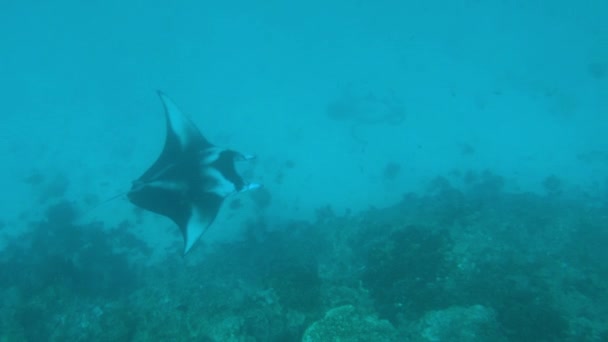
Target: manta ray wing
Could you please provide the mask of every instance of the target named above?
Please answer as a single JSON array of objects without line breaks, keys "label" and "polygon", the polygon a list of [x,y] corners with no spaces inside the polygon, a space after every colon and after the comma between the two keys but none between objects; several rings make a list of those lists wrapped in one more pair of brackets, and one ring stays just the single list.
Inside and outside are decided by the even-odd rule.
[{"label": "manta ray wing", "polygon": [[192,157],[191,155],[196,154],[198,150],[214,147],[204,137],[190,119],[180,111],[176,104],[166,95],[159,90],[158,94],[163,103],[166,120],[166,138],[163,150],[154,164],[141,176],[139,180],[148,180],[153,179],[159,175],[167,166],[172,165],[176,162],[177,157]]},{"label": "manta ray wing", "polygon": [[259,184],[246,184],[236,170],[234,164],[235,160],[246,160],[252,158],[234,151],[218,148],[207,141],[190,119],[181,112],[171,99],[161,92],[158,92],[164,105],[167,126],[165,145],[157,160],[141,177],[134,181],[128,197],[132,203],[141,208],[168,217],[178,225],[182,233],[185,245],[184,254],[188,252],[199,238],[213,222],[218,213],[225,198],[231,194],[259,187]]}]

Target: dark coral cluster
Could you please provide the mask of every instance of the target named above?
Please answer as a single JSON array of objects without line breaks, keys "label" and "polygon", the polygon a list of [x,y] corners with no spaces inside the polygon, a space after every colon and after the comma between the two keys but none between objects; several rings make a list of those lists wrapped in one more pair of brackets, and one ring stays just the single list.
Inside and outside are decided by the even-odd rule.
[{"label": "dark coral cluster", "polygon": [[66,200],[50,204],[43,219],[30,223],[30,231],[12,239],[0,254],[0,341],[92,340],[123,341],[163,340],[186,341],[361,341],[368,340],[391,341],[483,340],[502,341],[600,341],[608,339],[608,251],[606,203],[585,201],[562,190],[562,182],[552,176],[545,181],[546,194],[507,192],[503,178],[490,172],[460,174],[457,181],[448,177],[437,178],[423,195],[407,194],[395,206],[340,217],[329,207],[321,208],[316,222],[291,222],[268,225],[264,216],[245,227],[240,240],[209,245],[184,258],[176,256],[148,264],[142,260],[152,251],[132,233],[128,224],[107,228],[100,223],[78,224],[78,208]]}]

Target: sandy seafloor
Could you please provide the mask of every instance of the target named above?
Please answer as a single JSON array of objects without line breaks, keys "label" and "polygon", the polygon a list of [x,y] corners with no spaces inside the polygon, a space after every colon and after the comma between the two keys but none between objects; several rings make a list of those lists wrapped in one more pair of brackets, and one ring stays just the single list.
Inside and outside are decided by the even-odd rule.
[{"label": "sandy seafloor", "polygon": [[[482,1],[405,3],[394,1],[360,2],[233,2],[220,5],[192,1],[144,2],[7,1],[0,13],[0,66],[2,109],[0,195],[0,341],[91,340],[335,341],[402,340],[429,341],[602,341],[608,339],[608,256],[603,248],[608,240],[608,25],[608,3],[588,0],[580,2]],[[229,198],[213,226],[188,256],[181,258],[182,237],[166,218],[137,210],[123,197],[97,207],[97,203],[128,190],[132,182],[155,160],[163,145],[165,128],[161,104],[154,91],[161,89],[170,95],[212,143],[257,155],[257,160],[239,166],[246,179],[264,184],[263,190]]]}]

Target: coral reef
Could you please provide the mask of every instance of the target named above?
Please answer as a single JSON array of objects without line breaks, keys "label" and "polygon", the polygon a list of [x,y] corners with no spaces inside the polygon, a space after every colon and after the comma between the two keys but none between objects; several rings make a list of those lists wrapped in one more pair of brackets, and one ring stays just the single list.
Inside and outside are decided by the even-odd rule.
[{"label": "coral reef", "polygon": [[132,233],[129,222],[111,228],[99,223],[77,224],[78,208],[68,200],[50,201],[43,219],[31,222],[29,231],[12,238],[0,254],[0,341],[92,340],[103,341],[193,340],[202,341],[402,341],[461,341],[480,340],[505,341],[602,341],[608,339],[608,269],[606,204],[570,195],[562,181],[547,177],[544,194],[506,192],[505,179],[489,171],[461,173],[459,177],[446,176],[435,179],[424,194],[407,194],[395,206],[339,216],[329,206],[319,208],[317,221],[273,223],[273,230],[263,216],[247,225],[240,240],[209,245],[194,258],[173,256],[153,262],[143,262],[152,251]]},{"label": "coral reef", "polygon": [[360,313],[351,305],[346,305],[329,310],[322,319],[312,324],[305,332],[301,342],[334,341],[354,342],[361,341],[397,341],[397,333],[395,328],[386,320],[380,320],[373,316],[365,315]]},{"label": "coral reef", "polygon": [[412,340],[433,342],[442,341],[466,342],[467,341],[507,341],[505,337],[500,334],[494,311],[479,305],[474,305],[470,307],[452,307],[442,310],[428,312],[423,316],[417,324],[416,333],[412,335]]}]

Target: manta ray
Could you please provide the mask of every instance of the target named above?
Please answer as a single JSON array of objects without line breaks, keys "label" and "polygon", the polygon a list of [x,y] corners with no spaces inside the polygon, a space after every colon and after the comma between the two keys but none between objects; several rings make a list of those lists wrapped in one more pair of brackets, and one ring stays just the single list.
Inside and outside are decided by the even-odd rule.
[{"label": "manta ray", "polygon": [[218,147],[210,143],[188,117],[182,113],[176,105],[167,95],[159,91],[158,93],[164,106],[166,121],[166,137],[164,147],[159,157],[138,179],[134,180],[127,196],[133,204],[143,209],[168,217],[179,227],[184,239],[184,255],[189,252],[195,243],[214,221],[224,200],[232,194],[258,188],[260,184],[245,182],[235,169],[235,162],[253,159],[253,156]]}]

